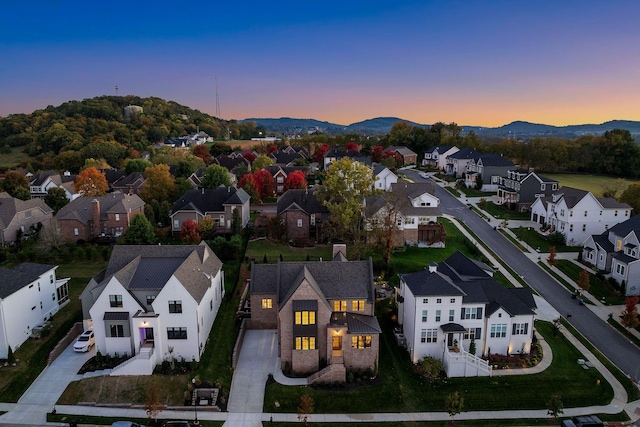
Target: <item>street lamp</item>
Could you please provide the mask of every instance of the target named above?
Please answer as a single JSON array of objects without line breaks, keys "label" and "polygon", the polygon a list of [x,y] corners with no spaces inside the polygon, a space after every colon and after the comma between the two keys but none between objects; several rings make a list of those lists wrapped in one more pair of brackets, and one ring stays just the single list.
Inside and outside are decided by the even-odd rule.
[{"label": "street lamp", "polygon": [[196,388],[196,380],[194,377],[192,380],[194,397],[193,395],[194,411],[194,425],[198,425],[199,424],[197,416],[197,407],[198,401],[197,403],[198,398]]}]

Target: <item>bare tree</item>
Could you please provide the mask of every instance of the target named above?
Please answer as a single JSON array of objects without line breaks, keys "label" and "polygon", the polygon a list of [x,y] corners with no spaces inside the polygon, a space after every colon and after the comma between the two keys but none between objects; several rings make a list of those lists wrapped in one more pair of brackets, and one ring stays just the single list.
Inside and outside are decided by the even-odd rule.
[{"label": "bare tree", "polygon": [[307,426],[309,417],[313,413],[314,409],[314,401],[312,397],[307,394],[303,394],[300,398],[300,402],[297,408],[297,416],[300,421],[304,423],[305,426]]},{"label": "bare tree", "polygon": [[160,412],[166,407],[160,403],[156,386],[155,384],[150,387],[146,402],[144,408],[146,413],[149,420],[153,420],[154,425],[157,425],[157,417]]}]

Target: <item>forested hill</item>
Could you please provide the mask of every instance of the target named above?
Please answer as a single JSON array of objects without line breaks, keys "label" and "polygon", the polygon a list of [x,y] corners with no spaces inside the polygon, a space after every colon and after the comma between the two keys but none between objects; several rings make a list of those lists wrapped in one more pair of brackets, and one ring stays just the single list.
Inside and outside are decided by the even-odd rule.
[{"label": "forested hill", "polygon": [[[168,137],[189,134],[201,130],[215,138],[221,138],[230,134],[231,138],[248,139],[256,134],[255,124],[223,121],[209,115],[174,102],[153,97],[145,98],[134,96],[102,96],[80,101],[69,101],[56,107],[52,106],[36,111],[31,114],[14,114],[0,119],[0,146],[21,147],[32,157],[49,153],[54,154],[70,149],[79,150],[95,143],[107,143],[120,150],[134,149],[140,151],[148,149],[151,144],[164,140]],[[141,106],[143,111],[125,118],[124,110],[129,105]]]}]

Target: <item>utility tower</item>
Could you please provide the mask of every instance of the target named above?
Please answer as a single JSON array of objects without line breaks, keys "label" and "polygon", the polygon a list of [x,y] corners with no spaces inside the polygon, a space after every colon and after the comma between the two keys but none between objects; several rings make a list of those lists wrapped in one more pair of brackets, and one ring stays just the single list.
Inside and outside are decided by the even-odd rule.
[{"label": "utility tower", "polygon": [[218,89],[217,76],[215,77],[216,91],[216,107],[215,114],[216,118],[220,119],[220,105],[219,100]]}]

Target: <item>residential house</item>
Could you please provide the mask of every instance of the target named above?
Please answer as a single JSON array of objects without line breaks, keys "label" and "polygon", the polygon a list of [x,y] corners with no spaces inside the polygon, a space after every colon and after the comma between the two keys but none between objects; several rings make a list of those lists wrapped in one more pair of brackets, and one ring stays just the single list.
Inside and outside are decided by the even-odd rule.
[{"label": "residential house", "polygon": [[96,349],[103,354],[136,356],[113,370],[110,375],[150,375],[155,366],[171,358],[199,361],[209,338],[209,334],[224,295],[224,275],[221,261],[205,242],[198,245],[115,245],[107,267],[91,279],[81,295],[84,328],[93,328],[96,341]]},{"label": "residential house", "polygon": [[394,245],[417,245],[423,247],[444,247],[446,234],[442,223],[438,223],[437,219],[442,214],[439,207],[440,201],[435,195],[435,187],[429,183],[417,183],[399,182],[391,185],[390,191],[382,195],[370,197],[365,200],[365,211],[366,229],[370,231],[378,227],[394,227]]},{"label": "residential house", "polygon": [[317,186],[316,189],[289,189],[277,199],[277,215],[285,226],[287,239],[302,241],[323,241],[322,225],[330,218],[330,214],[327,208],[316,196]]},{"label": "residential house", "polygon": [[[481,191],[494,192],[498,190],[501,179],[507,176],[508,172],[513,169],[515,165],[512,162],[500,155],[491,153],[486,153],[472,159],[467,165],[465,176],[465,185],[470,188],[476,188]],[[480,188],[477,188],[479,183],[481,183]]]},{"label": "residential house", "polygon": [[302,161],[306,162],[308,155],[308,151],[303,147],[291,147],[293,146],[288,146],[280,147],[275,151],[269,154],[269,157],[273,160],[275,165],[286,166],[295,166],[297,161]]},{"label": "residential house", "polygon": [[145,173],[143,172],[132,172],[131,174],[121,177],[114,182],[111,186],[111,191],[121,192],[125,194],[138,194],[143,185],[146,180]]},{"label": "residential house", "polygon": [[14,352],[30,337],[35,327],[44,325],[68,300],[68,279],[56,279],[56,272],[57,266],[31,263],[22,263],[11,269],[0,267],[0,320],[0,359],[6,359],[10,347]]},{"label": "residential house", "polygon": [[56,219],[57,225],[61,228],[63,236],[67,240],[75,242],[82,241],[89,242],[99,237],[105,237],[114,239],[124,234],[128,228],[135,214],[139,213],[144,214],[144,201],[137,195],[132,195],[114,192],[103,196],[87,197],[80,197],[70,202],[57,212]]},{"label": "residential house", "polygon": [[347,261],[344,252],[345,244],[340,248],[334,247],[334,257],[332,261],[297,262],[279,262],[275,264],[253,264],[251,270],[250,288],[251,300],[251,329],[277,329],[278,353],[283,369],[288,369],[297,374],[316,373],[309,378],[309,382],[346,382],[346,371],[369,369],[375,371],[379,363],[379,337],[381,329],[374,313],[375,302],[373,268],[372,261]]},{"label": "residential house", "polygon": [[565,236],[567,245],[582,245],[589,236],[596,234],[601,234],[612,227],[630,218],[632,208],[628,204],[618,202],[612,198],[597,198],[590,192],[569,187],[562,187],[549,197],[538,197],[531,206],[531,221],[551,226],[551,231],[558,231]]},{"label": "residential house", "polygon": [[43,171],[33,176],[33,177],[29,185],[30,193],[32,198],[43,198],[47,195],[50,188],[64,188],[67,199],[72,200],[80,196],[78,195],[73,186],[77,175],[73,175],[69,172],[66,172],[62,175],[54,171]]},{"label": "residential house", "polygon": [[49,226],[53,217],[53,210],[45,204],[43,200],[38,198],[24,201],[13,197],[5,192],[0,192],[0,245],[6,246],[14,243],[18,238],[19,234],[29,233],[40,228],[40,224],[45,227]]},{"label": "residential house", "polygon": [[448,155],[446,159],[445,170],[447,174],[455,176],[456,178],[460,178],[466,171],[468,163],[474,159],[479,157],[481,154],[472,148],[466,147],[459,150],[452,154]]},{"label": "residential house", "polygon": [[285,185],[288,175],[294,172],[299,171],[303,172],[306,179],[306,174],[307,168],[305,167],[284,166],[276,165],[273,165],[262,168],[266,170],[271,174],[272,178],[272,187],[276,196],[277,197],[283,194],[286,190]]},{"label": "residential house", "polygon": [[558,181],[537,174],[532,170],[514,169],[508,171],[506,177],[501,178],[497,195],[499,200],[499,204],[504,204],[511,209],[521,212],[527,212],[535,200],[540,197],[550,197],[558,188]]},{"label": "residential house", "polygon": [[109,186],[109,192],[114,191],[113,185],[115,183],[126,175],[124,169],[109,168],[107,169],[99,169],[105,176],[105,178]]},{"label": "residential house", "polygon": [[424,154],[424,158],[422,162],[422,166],[434,168],[440,170],[444,170],[445,168],[447,159],[449,155],[453,154],[459,150],[456,146],[446,146],[442,145],[429,148]]},{"label": "residential house", "polygon": [[323,169],[326,170],[329,165],[335,161],[346,157],[359,162],[363,163],[367,165],[371,165],[371,158],[364,156],[357,150],[348,150],[343,147],[337,146],[328,150],[324,157],[323,165]]},{"label": "residential house", "polygon": [[406,147],[402,146],[388,146],[383,152],[389,153],[393,153],[399,155],[402,159],[402,166],[414,165],[417,164],[417,154],[410,149]]},{"label": "residential house", "polygon": [[636,215],[612,227],[601,234],[589,236],[583,244],[582,260],[587,263],[606,273],[624,287],[624,292],[627,296],[640,295],[640,215]]},{"label": "residential house", "polygon": [[213,158],[212,160],[212,164],[217,164],[224,167],[232,173],[236,168],[240,168],[244,167],[248,171],[250,170],[251,166],[250,162],[244,157],[240,154],[236,153],[232,153],[228,155],[222,154]]},{"label": "residential house", "polygon": [[167,146],[174,148],[187,148],[193,146],[205,144],[207,142],[212,142],[214,139],[204,132],[200,131],[192,134],[176,137],[171,137],[164,141],[162,145]]},{"label": "residential house", "polygon": [[180,233],[184,222],[189,219],[198,223],[207,216],[216,221],[217,233],[227,233],[231,231],[234,210],[238,209],[242,228],[244,228],[249,220],[250,208],[250,196],[242,189],[222,185],[215,189],[195,189],[187,191],[173,205],[171,216],[172,233]]},{"label": "residential house", "polygon": [[391,185],[398,182],[398,176],[386,167],[380,164],[373,164],[374,185],[374,189],[384,191],[390,191]]},{"label": "residential house", "polygon": [[440,264],[432,263],[424,270],[416,273],[400,275],[400,285],[397,296],[398,306],[398,322],[401,323],[412,362],[416,363],[426,355],[442,360],[448,377],[491,376],[491,367],[480,357],[495,354],[529,353],[532,340],[536,305],[530,290],[525,288],[506,288],[492,278],[493,271],[485,265],[468,258],[460,252],[456,252]]}]

